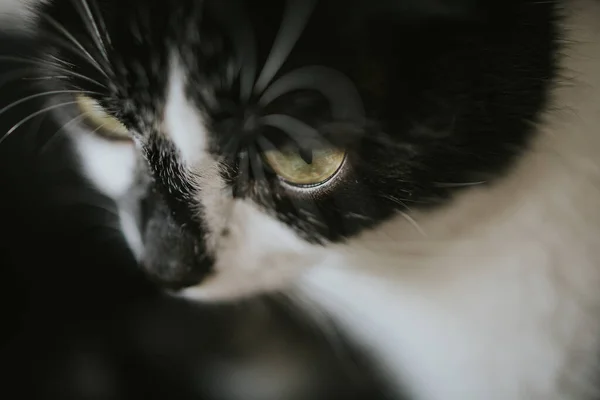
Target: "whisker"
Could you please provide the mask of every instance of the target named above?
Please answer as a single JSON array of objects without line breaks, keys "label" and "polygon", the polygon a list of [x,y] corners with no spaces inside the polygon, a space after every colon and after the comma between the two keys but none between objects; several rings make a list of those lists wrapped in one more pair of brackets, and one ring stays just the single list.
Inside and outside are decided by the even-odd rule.
[{"label": "whisker", "polygon": [[[411,225],[418,231],[418,233],[425,237],[428,237],[428,235],[425,231],[420,225],[411,215],[406,212],[402,210],[397,210],[398,213]],[[381,197],[389,200],[399,205],[406,210],[410,212],[411,208],[401,199],[394,196],[388,195],[383,195],[379,197]]]},{"label": "whisker", "polygon": [[48,54],[50,55],[46,55],[51,59],[54,60],[57,65],[63,65],[65,68],[68,67],[72,68],[76,66],[75,65],[56,56],[52,54]]},{"label": "whisker", "polygon": [[[376,196],[387,200],[388,200],[399,205],[404,208],[407,208],[407,203],[426,204],[426,202],[421,202],[409,199],[408,199],[386,194],[380,194]],[[398,179],[399,182],[406,182],[408,181]]]},{"label": "whisker", "polygon": [[35,66],[46,67],[51,66],[60,69],[65,68],[59,64],[54,63],[49,61],[37,58],[28,58],[16,56],[0,56],[0,61],[4,61],[30,64]]},{"label": "whisker", "polygon": [[80,50],[85,54],[88,59],[97,70],[106,77],[108,78],[108,76],[97,61],[73,35],[60,23],[49,16],[44,14],[44,18],[60,32],[72,42]]},{"label": "whisker", "polygon": [[50,67],[55,68],[57,73],[62,73],[73,78],[79,78],[85,80],[98,86],[105,89],[107,88],[105,85],[98,81],[85,75],[69,70],[59,64],[55,64],[46,60],[36,59],[31,59],[19,57],[11,56],[0,56],[0,61],[4,61],[20,63],[29,64],[35,66],[41,67],[43,69]]},{"label": "whisker", "polygon": [[108,89],[108,87],[104,84],[95,79],[92,78],[88,76],[71,70],[67,70],[62,68],[57,68],[56,72],[60,73],[64,73],[67,79],[73,79],[77,78],[86,81],[95,85],[103,89]]},{"label": "whisker", "polygon": [[478,181],[476,182],[452,183],[450,182],[435,182],[434,185],[435,185],[442,188],[456,188],[483,185],[489,182],[485,181]]},{"label": "whisker", "polygon": [[296,44],[304,30],[316,5],[316,0],[288,0],[286,8],[279,31],[276,37],[270,53],[255,86],[255,93],[262,93],[269,84],[285,62],[293,48]]},{"label": "whisker", "polygon": [[60,80],[64,79],[65,80],[69,79],[69,77],[65,75],[56,75],[52,76],[47,76],[29,77],[25,77],[21,80],[32,81],[49,80],[53,80],[55,79]]},{"label": "whisker", "polygon": [[15,131],[24,124],[37,116],[50,111],[63,107],[77,104],[76,100],[69,102],[62,103],[50,106],[33,113],[28,116],[24,118],[16,124],[0,138],[0,145]]},{"label": "whisker", "polygon": [[425,237],[428,237],[428,235],[418,222],[407,213],[403,211],[398,211],[401,216],[418,231],[419,234]]},{"label": "whisker", "polygon": [[360,95],[351,80],[343,74],[333,69],[320,66],[310,66],[297,69],[276,80],[263,94],[259,100],[259,104],[264,107],[281,96],[292,91],[300,89],[309,89],[317,91],[326,97],[330,104],[334,118],[339,121],[354,121],[361,125],[365,123],[365,112]]},{"label": "whisker", "polygon": [[81,94],[98,94],[95,92],[90,91],[72,90],[57,90],[55,91],[49,91],[35,94],[25,97],[13,102],[0,110],[0,115],[13,108],[28,101],[41,97],[53,95],[58,94],[72,94],[76,93]]},{"label": "whisker", "polygon": [[[83,21],[98,49],[102,54],[106,61],[108,62],[109,60],[106,48],[98,27],[98,25],[87,0],[73,0],[72,2],[75,6]],[[89,25],[85,23],[86,18]]]},{"label": "whisker", "polygon": [[110,35],[110,33],[106,26],[105,20],[103,15],[99,10],[97,2],[97,0],[91,0],[95,13],[98,16],[97,20],[100,27],[101,32],[105,33],[104,34],[104,42],[108,44],[110,46],[112,46],[112,39]]},{"label": "whisker", "polygon": [[52,143],[53,143],[54,139],[58,137],[60,133],[73,123],[77,123],[85,119],[91,113],[86,112],[73,118],[66,123],[53,134],[49,138],[42,146],[37,154],[42,156]]},{"label": "whisker", "polygon": [[94,84],[104,89],[108,89],[107,86],[96,80],[85,75],[81,74],[71,71],[61,71],[64,73],[67,73],[67,77],[70,78],[78,78]]},{"label": "whisker", "polygon": [[20,69],[15,71],[11,71],[14,73],[6,73],[1,75],[0,77],[4,79],[0,79],[0,88],[9,83],[17,81],[21,79],[26,79],[27,74],[37,72],[38,70],[33,68],[30,68],[26,69]]}]

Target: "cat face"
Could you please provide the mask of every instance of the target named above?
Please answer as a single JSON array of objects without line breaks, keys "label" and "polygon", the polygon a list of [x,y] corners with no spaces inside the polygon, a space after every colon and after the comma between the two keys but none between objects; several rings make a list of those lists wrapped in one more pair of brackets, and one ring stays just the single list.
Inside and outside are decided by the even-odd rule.
[{"label": "cat face", "polygon": [[[182,0],[168,4],[157,0],[56,0],[40,8],[38,26],[48,73],[66,77],[45,83],[58,93],[52,99],[56,117],[69,124],[85,170],[94,183],[129,211],[131,235],[137,237],[139,261],[148,274],[164,286],[204,300],[224,299],[257,292],[284,289],[306,270],[335,259],[345,247],[359,244],[364,236],[384,225],[398,231],[414,228],[414,214],[433,219],[437,209],[450,207],[454,193],[490,183],[504,174],[527,147],[534,120],[545,102],[546,83],[553,74],[551,4],[531,0],[493,1],[290,0]],[[395,247],[399,238],[391,236],[385,245]]]}]

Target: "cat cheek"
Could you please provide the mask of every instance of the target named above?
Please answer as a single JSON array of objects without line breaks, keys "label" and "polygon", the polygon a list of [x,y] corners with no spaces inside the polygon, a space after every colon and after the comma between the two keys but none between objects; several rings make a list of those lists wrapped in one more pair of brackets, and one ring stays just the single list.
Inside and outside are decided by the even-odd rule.
[{"label": "cat cheek", "polygon": [[318,259],[312,256],[304,257],[302,255],[282,253],[255,259],[244,259],[239,254],[236,261],[230,260],[226,258],[215,265],[215,271],[199,285],[180,291],[176,296],[204,302],[214,302],[231,301],[260,294],[286,291],[294,286],[303,272],[319,263]]},{"label": "cat cheek", "polygon": [[307,248],[303,253],[283,248],[278,250],[262,251],[250,246],[239,246],[231,245],[228,250],[219,251],[219,255],[213,267],[213,272],[198,285],[181,291],[179,295],[186,298],[207,302],[234,300],[258,294],[284,291],[292,287],[299,278],[303,272],[321,263],[325,254],[321,250]]},{"label": "cat cheek", "polygon": [[285,290],[292,287],[302,273],[322,262],[327,253],[325,248],[310,244],[297,236],[294,231],[274,218],[264,213],[248,202],[237,202],[233,208],[227,228],[227,235],[221,235],[212,251],[215,261],[211,273],[197,286],[183,290],[180,295],[184,297],[201,301],[227,301],[258,294]]}]

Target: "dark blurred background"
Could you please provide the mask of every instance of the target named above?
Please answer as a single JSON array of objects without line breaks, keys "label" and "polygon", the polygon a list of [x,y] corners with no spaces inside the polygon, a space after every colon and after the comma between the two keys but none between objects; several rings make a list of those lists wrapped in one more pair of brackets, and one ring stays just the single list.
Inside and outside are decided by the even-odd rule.
[{"label": "dark blurred background", "polygon": [[[2,397],[46,399],[226,399],[233,398],[214,392],[213,387],[226,387],[230,392],[241,391],[239,398],[251,400],[321,399],[383,399],[381,389],[360,358],[346,346],[339,335],[322,332],[291,307],[264,298],[228,306],[199,307],[162,296],[143,279],[118,230],[112,203],[93,191],[77,173],[66,142],[48,113],[43,113],[23,124],[0,144],[0,304],[2,315],[0,358]],[[277,395],[254,393],[252,384],[236,387],[234,374],[214,371],[235,371],[238,366],[251,365],[259,361],[277,367],[279,361],[306,367],[317,380],[316,384],[284,399]],[[14,58],[32,59],[32,45],[27,39],[0,33],[0,109],[33,92],[32,82],[24,79],[32,65]],[[0,137],[25,118],[43,107],[42,99],[29,101],[0,114]],[[270,377],[274,387],[279,378],[274,375]]]}]

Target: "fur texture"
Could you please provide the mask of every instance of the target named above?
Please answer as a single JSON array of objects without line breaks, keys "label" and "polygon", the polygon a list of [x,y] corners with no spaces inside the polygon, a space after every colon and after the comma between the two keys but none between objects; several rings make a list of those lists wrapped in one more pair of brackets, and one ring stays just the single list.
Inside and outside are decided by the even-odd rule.
[{"label": "fur texture", "polygon": [[[97,91],[96,100],[132,131],[132,142],[108,142],[80,126],[68,129],[90,180],[120,204],[130,221],[137,221],[138,233],[129,222],[129,240],[144,267],[159,283],[185,297],[205,302],[228,301],[266,292],[279,292],[291,298],[317,319],[328,316],[369,355],[399,394],[404,390],[416,400],[474,400],[485,399],[584,400],[597,398],[596,356],[600,345],[600,215],[597,210],[600,199],[600,119],[600,4],[594,0],[474,2],[435,2],[425,7],[395,8],[394,3],[382,1],[367,14],[361,1],[350,2],[340,23],[325,29],[340,5],[334,1],[296,3],[296,14],[315,13],[274,79],[315,63],[344,74],[327,75],[328,83],[339,83],[327,106],[322,81],[316,90],[280,96],[268,109],[225,108],[246,86],[245,73],[257,76],[257,88],[261,84],[260,68],[248,73],[249,54],[234,57],[236,41],[228,41],[220,23],[237,22],[236,5],[224,11],[217,2],[182,1],[164,18],[162,1],[136,2],[90,1],[90,21],[70,1],[57,1],[39,9],[39,27],[49,31],[63,25],[90,54],[84,62],[48,42],[46,51],[77,66],[76,73],[99,82],[74,77],[67,85],[52,83],[50,87]],[[337,177],[316,188],[296,188],[268,173],[240,183],[242,163],[227,159],[222,138],[257,130],[250,122],[256,116],[287,114],[313,127],[349,153]],[[256,58],[269,65],[268,53],[285,9],[281,4],[251,1],[250,20],[256,23]],[[54,117],[66,123],[78,115],[77,110],[59,109]],[[51,101],[61,102],[70,96],[64,93]],[[239,70],[230,83],[227,71]],[[350,101],[356,93],[361,104]],[[302,23],[292,18],[289,27]]]}]

